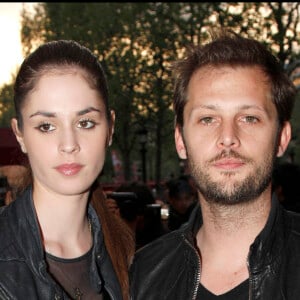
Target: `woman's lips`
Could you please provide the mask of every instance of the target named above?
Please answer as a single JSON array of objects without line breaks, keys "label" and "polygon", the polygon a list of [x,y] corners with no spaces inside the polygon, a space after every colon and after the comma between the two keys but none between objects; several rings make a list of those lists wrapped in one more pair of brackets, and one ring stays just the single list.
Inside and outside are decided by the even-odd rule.
[{"label": "woman's lips", "polygon": [[76,174],[81,170],[83,166],[79,164],[73,163],[69,164],[63,164],[56,167],[55,168],[57,171],[66,176],[71,176]]}]

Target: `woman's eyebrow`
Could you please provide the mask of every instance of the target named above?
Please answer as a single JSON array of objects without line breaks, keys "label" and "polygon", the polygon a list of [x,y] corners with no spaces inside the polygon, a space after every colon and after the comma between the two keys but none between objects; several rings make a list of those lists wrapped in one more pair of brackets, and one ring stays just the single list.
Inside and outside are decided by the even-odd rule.
[{"label": "woman's eyebrow", "polygon": [[51,117],[55,117],[56,115],[56,113],[54,113],[43,111],[38,111],[34,113],[29,116],[29,118],[31,118],[35,116],[40,116]]},{"label": "woman's eyebrow", "polygon": [[[31,118],[35,116],[42,116],[51,118],[52,117],[56,117],[57,115],[56,113],[43,111],[37,111],[29,116],[29,118]],[[80,116],[88,113],[94,111],[101,113],[102,112],[101,110],[94,107],[88,107],[88,108],[81,110],[76,113],[76,115]]]},{"label": "woman's eyebrow", "polygon": [[80,116],[88,113],[94,111],[101,113],[101,110],[94,107],[89,107],[85,109],[78,112],[77,113],[78,116]]}]

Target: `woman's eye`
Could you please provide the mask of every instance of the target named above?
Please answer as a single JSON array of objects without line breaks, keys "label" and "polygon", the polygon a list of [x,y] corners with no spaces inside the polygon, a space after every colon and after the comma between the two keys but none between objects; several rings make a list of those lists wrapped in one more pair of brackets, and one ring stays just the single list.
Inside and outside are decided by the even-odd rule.
[{"label": "woman's eye", "polygon": [[54,126],[49,123],[44,123],[42,124],[37,127],[40,131],[45,132],[49,132],[54,130],[55,128]]},{"label": "woman's eye", "polygon": [[91,120],[87,119],[85,120],[80,120],[79,123],[78,127],[80,128],[89,129],[95,127],[95,122]]}]

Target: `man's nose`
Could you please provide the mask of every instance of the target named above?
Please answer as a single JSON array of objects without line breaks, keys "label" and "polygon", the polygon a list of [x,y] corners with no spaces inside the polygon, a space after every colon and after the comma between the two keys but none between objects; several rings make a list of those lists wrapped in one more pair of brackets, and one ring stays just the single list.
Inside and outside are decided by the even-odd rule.
[{"label": "man's nose", "polygon": [[234,147],[234,148],[240,145],[239,132],[239,131],[236,124],[231,120],[226,120],[228,121],[223,121],[219,129],[219,135],[217,143],[218,147],[223,148],[229,148]]}]

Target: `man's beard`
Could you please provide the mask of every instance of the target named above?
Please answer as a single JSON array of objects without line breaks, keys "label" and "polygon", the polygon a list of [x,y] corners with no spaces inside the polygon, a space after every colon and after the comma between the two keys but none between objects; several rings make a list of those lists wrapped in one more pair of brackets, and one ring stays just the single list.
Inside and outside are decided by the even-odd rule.
[{"label": "man's beard", "polygon": [[208,163],[208,166],[199,166],[188,156],[188,162],[192,177],[194,178],[197,188],[206,200],[208,202],[223,205],[231,205],[249,202],[255,199],[263,193],[269,185],[271,181],[273,168],[276,159],[275,150],[267,156],[262,165],[256,167],[247,177],[242,180],[235,180],[229,188],[227,179],[231,181],[231,177],[236,175],[229,171],[223,171],[223,179],[218,181],[214,181],[207,171],[210,163],[219,159],[222,157],[229,157],[239,158],[248,165],[254,165],[254,161],[243,157],[231,149],[229,153],[223,152]]}]

